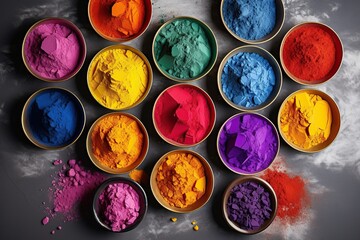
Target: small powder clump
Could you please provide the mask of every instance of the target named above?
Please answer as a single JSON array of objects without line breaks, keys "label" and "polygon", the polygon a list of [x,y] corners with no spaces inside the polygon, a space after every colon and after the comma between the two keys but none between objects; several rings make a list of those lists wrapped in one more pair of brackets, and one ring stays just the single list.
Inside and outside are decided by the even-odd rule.
[{"label": "small powder clump", "polygon": [[148,78],[149,74],[147,66],[143,59],[138,55],[130,50],[120,49],[108,49],[95,56],[89,67],[88,76],[88,82],[89,88],[94,98],[102,105],[110,109],[119,110],[133,106],[138,102],[145,93],[148,87]]},{"label": "small powder clump", "polygon": [[95,157],[103,164],[112,169],[118,169],[127,167],[134,163],[139,157],[142,151],[144,135],[138,123],[133,119],[122,114],[118,114],[116,115],[109,115],[99,120],[94,127],[91,135],[92,147],[92,151]]},{"label": "small powder clump", "polygon": [[134,223],[139,216],[140,206],[140,201],[138,193],[129,185],[125,183],[114,183],[108,185],[103,192],[99,195],[100,212],[105,224],[109,226],[113,231],[120,231],[125,229],[129,226]]},{"label": "small powder clump", "polygon": [[204,195],[206,187],[206,178],[203,165],[197,157],[189,153],[170,153],[159,167],[156,179],[157,185],[163,198],[172,206],[180,208],[184,208],[194,203]]},{"label": "small powder clump", "polygon": [[26,61],[29,66],[35,73],[44,78],[51,79],[57,79],[65,77],[73,72],[78,65],[81,51],[80,44],[75,32],[68,27],[64,25],[56,23],[45,23],[37,26],[29,33],[25,40],[24,48]]},{"label": "small powder clump", "polygon": [[297,146],[306,149],[319,145],[327,140],[331,132],[332,117],[331,108],[328,102],[324,100],[318,95],[305,92],[300,92],[286,102],[284,107],[280,114],[280,127],[286,138],[291,142]]}]

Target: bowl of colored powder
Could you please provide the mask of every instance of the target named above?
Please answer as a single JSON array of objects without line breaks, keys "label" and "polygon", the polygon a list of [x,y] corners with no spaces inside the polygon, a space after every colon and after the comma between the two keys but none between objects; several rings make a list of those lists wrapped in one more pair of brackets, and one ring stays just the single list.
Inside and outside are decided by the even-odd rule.
[{"label": "bowl of colored powder", "polygon": [[153,122],[157,132],[163,140],[175,146],[182,147],[189,147],[197,145],[206,139],[211,133],[215,123],[216,115],[214,103],[206,92],[200,88],[196,86],[188,84],[178,84],[169,87],[162,92],[158,97],[155,102],[153,110]]},{"label": "bowl of colored powder", "polygon": [[280,107],[277,121],[280,134],[286,143],[296,150],[309,153],[321,151],[330,145],[335,139],[340,129],[340,114],[339,109],[335,101],[328,95],[320,90],[310,89],[303,89],[292,93],[285,99]]},{"label": "bowl of colored powder", "polygon": [[269,183],[259,177],[249,176],[238,178],[231,182],[226,189],[223,196],[223,206],[222,204],[224,218],[229,226],[240,233],[247,234],[255,234],[264,231],[272,222],[276,216],[277,208],[277,198],[275,192]]},{"label": "bowl of colored powder", "polygon": [[188,213],[197,210],[206,204],[210,198],[212,194],[214,186],[214,176],[210,164],[199,154],[193,151],[187,150],[174,150],[165,154],[158,160],[153,169],[150,178],[150,184],[152,192],[159,203],[165,208],[173,212],[180,213]]},{"label": "bowl of colored powder", "polygon": [[305,85],[314,85],[321,84],[330,80],[339,71],[343,57],[343,48],[341,40],[335,31],[325,24],[314,22],[309,22],[305,23],[299,24],[289,30],[283,39],[280,48],[280,62],[286,74],[293,80],[298,83]]},{"label": "bowl of colored powder", "polygon": [[110,231],[120,233],[129,231],[135,229],[141,222],[144,218],[146,214],[148,206],[147,197],[143,188],[136,182],[130,179],[121,177],[115,177],[107,180],[102,183],[97,190],[94,196],[93,203],[93,212],[96,220],[101,226]]},{"label": "bowl of colored powder", "polygon": [[255,46],[250,46],[249,45],[236,48],[227,54],[222,61],[218,70],[218,88],[224,100],[231,106],[236,109],[243,111],[257,111],[265,108],[275,101],[281,89],[283,80],[280,66],[274,57],[269,52],[262,48]]},{"label": "bowl of colored powder", "polygon": [[251,175],[256,174],[268,168],[276,158],[280,148],[280,139],[275,125],[267,118],[260,114],[247,112],[248,113],[239,113],[229,118],[222,126],[219,131],[217,141],[217,149],[221,160],[228,169],[238,174],[245,175]]},{"label": "bowl of colored powder", "polygon": [[22,57],[26,67],[32,75],[39,79],[50,82],[66,81],[76,75],[83,65],[86,55],[86,45],[84,37],[78,27],[68,20],[61,18],[47,18],[37,22],[32,26],[30,28],[26,34],[22,46]]},{"label": "bowl of colored powder", "polygon": [[237,39],[248,44],[260,44],[268,41],[274,38],[278,34],[282,27],[285,19],[285,14],[284,5],[282,0],[251,0],[253,1],[245,0],[221,0],[220,12],[222,21],[225,27],[230,34]]},{"label": "bowl of colored powder", "polygon": [[132,108],[141,103],[146,97],[151,89],[153,78],[152,68],[147,58],[141,51],[129,46],[119,44],[106,47],[98,52],[93,58],[89,66],[87,74],[87,81],[88,87],[92,95],[97,102],[104,107],[113,110],[124,110]]},{"label": "bowl of colored powder", "polygon": [[155,64],[161,73],[166,77],[174,81],[183,82],[198,80],[208,74],[215,64],[217,57],[217,44],[214,33],[212,31],[205,23],[195,18],[182,16],[174,18],[163,24],[156,33],[153,41],[152,50],[153,57]]},{"label": "bowl of colored powder", "polygon": [[140,120],[133,115],[128,113],[113,112],[104,115],[100,117],[93,123],[88,132],[86,144],[88,154],[92,162],[100,169],[108,173],[115,174],[121,174],[129,172],[139,166],[146,157],[149,146],[149,138],[145,127]]},{"label": "bowl of colored powder", "polygon": [[23,107],[21,119],[23,129],[28,139],[34,144],[40,148],[54,150],[64,148],[74,143],[80,136],[85,126],[86,117],[84,108],[81,102],[77,96],[66,89],[60,88],[44,88],[37,91],[30,96]]},{"label": "bowl of colored powder", "polygon": [[152,4],[151,0],[100,0],[90,0],[88,6],[88,16],[93,29],[102,37],[110,41],[119,42],[124,42],[133,40],[141,36],[147,29],[150,23],[152,15]]}]

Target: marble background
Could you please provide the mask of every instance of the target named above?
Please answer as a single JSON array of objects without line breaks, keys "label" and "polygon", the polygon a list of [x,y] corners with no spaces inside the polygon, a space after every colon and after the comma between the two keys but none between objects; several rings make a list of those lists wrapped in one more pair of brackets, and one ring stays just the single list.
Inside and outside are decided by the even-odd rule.
[{"label": "marble background", "polygon": [[[331,81],[316,88],[328,93],[338,103],[341,113],[341,130],[335,142],[323,152],[311,154],[297,152],[282,142],[280,154],[276,161],[284,162],[288,171],[302,176],[306,181],[312,200],[311,207],[305,211],[306,218],[291,225],[284,225],[277,220],[263,233],[252,236],[243,236],[226,226],[220,212],[221,197],[224,189],[230,181],[238,177],[223,166],[215,150],[217,133],[224,120],[238,112],[226,104],[221,97],[217,88],[216,75],[220,61],[231,50],[243,44],[234,39],[225,29],[222,24],[219,11],[220,1],[200,0],[153,0],[153,14],[152,21],[146,33],[138,39],[125,44],[141,49],[151,62],[154,73],[154,81],[150,94],[142,104],[129,111],[139,117],[148,129],[151,143],[148,155],[141,167],[149,173],[157,159],[168,151],[176,148],[164,142],[156,133],[151,120],[151,112],[155,99],[162,90],[175,83],[161,76],[152,61],[151,48],[153,36],[163,21],[176,16],[192,16],[204,21],[212,28],[217,38],[219,50],[217,63],[209,75],[194,84],[200,86],[210,94],[216,104],[217,114],[216,126],[207,141],[192,149],[202,154],[210,162],[215,174],[215,189],[212,197],[205,207],[193,213],[182,215],[172,213],[162,208],[154,199],[149,188],[146,188],[150,202],[147,216],[137,229],[123,235],[113,234],[102,230],[92,218],[90,211],[82,213],[79,219],[64,223],[60,215],[51,220],[50,224],[42,226],[40,221],[44,215],[43,201],[48,202],[48,190],[55,168],[51,163],[54,159],[81,159],[87,169],[98,171],[88,159],[85,148],[86,133],[92,123],[96,118],[109,111],[101,107],[93,100],[86,86],[86,71],[92,57],[103,47],[114,44],[99,37],[91,27],[87,15],[87,0],[18,0],[1,2],[0,27],[1,31],[0,44],[0,188],[2,192],[0,199],[0,239],[107,239],[123,238],[128,239],[236,239],[240,238],[259,239],[357,239],[360,234],[360,135],[359,131],[360,113],[360,16],[359,12],[360,2],[347,0],[284,0],[286,15],[284,27],[277,37],[268,43],[260,45],[268,50],[279,60],[278,55],[280,43],[287,30],[296,24],[305,21],[318,21],[329,25],[339,34],[344,46],[344,57],[341,69]],[[24,35],[31,25],[43,17],[66,17],[74,22],[82,31],[86,39],[88,49],[86,61],[81,71],[71,80],[60,83],[48,83],[35,79],[25,68],[21,58],[21,46]],[[79,96],[84,104],[87,116],[87,122],[85,130],[78,142],[65,150],[57,151],[47,151],[36,148],[26,138],[22,130],[20,119],[22,108],[28,97],[37,90],[49,86],[60,86],[71,90]],[[278,99],[268,108],[260,112],[276,123],[277,112],[282,101],[292,92],[303,87],[284,76],[284,84]],[[193,231],[190,222],[196,219],[201,229],[197,232]],[[50,231],[60,224],[64,229],[51,236]],[[179,219],[176,224],[169,222],[169,218],[174,216]]]}]

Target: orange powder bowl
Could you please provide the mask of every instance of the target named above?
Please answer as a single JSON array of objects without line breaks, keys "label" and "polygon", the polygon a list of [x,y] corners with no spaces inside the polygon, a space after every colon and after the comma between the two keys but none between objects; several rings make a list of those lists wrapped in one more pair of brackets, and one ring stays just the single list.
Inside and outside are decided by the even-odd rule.
[{"label": "orange powder bowl", "polygon": [[136,39],[144,33],[150,24],[152,15],[152,0],[128,0],[124,1],[110,0],[90,0],[88,6],[88,14],[89,20],[94,30],[102,37],[107,40],[115,42],[127,42]]},{"label": "orange powder bowl", "polygon": [[[151,173],[150,180],[150,186],[153,194],[155,198],[159,203],[162,206],[166,209],[172,212],[179,213],[189,213],[199,209],[205,205],[209,200],[212,194],[214,187],[214,177],[212,169],[210,165],[205,158],[204,158],[199,154],[193,151],[189,150],[175,150],[167,153],[162,156],[155,164]],[[206,184],[204,193],[198,200],[191,204],[185,207],[181,208],[182,207],[171,206],[168,201],[165,200],[160,191],[157,180],[157,176],[159,171],[160,166],[166,161],[168,156],[172,155],[175,154],[190,154],[198,159],[203,166],[206,180]]]},{"label": "orange powder bowl", "polygon": [[[145,127],[140,120],[131,114],[118,112],[113,112],[104,115],[100,117],[93,123],[88,132],[86,142],[86,146],[88,155],[93,164],[101,170],[108,173],[113,174],[122,174],[127,173],[133,170],[139,166],[144,160],[147,154],[149,146],[149,137],[147,131]],[[112,118],[123,118],[130,122],[136,125],[136,129],[142,133],[142,144],[137,153],[137,157],[133,159],[126,164],[123,164],[125,154],[112,154],[110,150],[109,142],[101,142],[102,146],[99,146],[100,144],[99,140],[94,140],[94,133],[103,121],[107,121]],[[112,144],[116,146],[116,142],[120,139],[125,137],[119,134],[117,137],[116,135],[118,132],[112,130],[100,132],[100,135],[103,135],[104,139],[108,138],[110,134],[113,139]],[[141,140],[134,138],[128,142],[128,147],[133,148],[136,143]],[[129,124],[126,128],[130,128]],[[117,161],[119,165],[116,165]],[[114,168],[114,163],[116,166]],[[94,152],[97,151],[98,153]]]}]

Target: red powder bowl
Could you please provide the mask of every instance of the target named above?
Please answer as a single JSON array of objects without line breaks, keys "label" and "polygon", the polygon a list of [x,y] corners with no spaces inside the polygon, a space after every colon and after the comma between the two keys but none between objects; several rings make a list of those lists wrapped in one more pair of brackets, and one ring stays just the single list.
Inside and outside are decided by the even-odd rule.
[{"label": "red powder bowl", "polygon": [[168,143],[178,147],[189,147],[197,145],[206,139],[212,131],[215,124],[216,114],[215,106],[209,95],[202,89],[196,86],[188,84],[178,84],[167,88],[162,92],[156,100],[153,108],[153,112],[152,116],[155,129],[161,138]]},{"label": "red powder bowl", "polygon": [[306,22],[297,25],[290,29],[284,37],[280,47],[280,62],[285,72],[291,79],[300,84],[305,85],[318,85],[326,82],[333,78],[340,68],[343,57],[343,45],[337,33],[330,27],[324,24],[316,22]]}]

